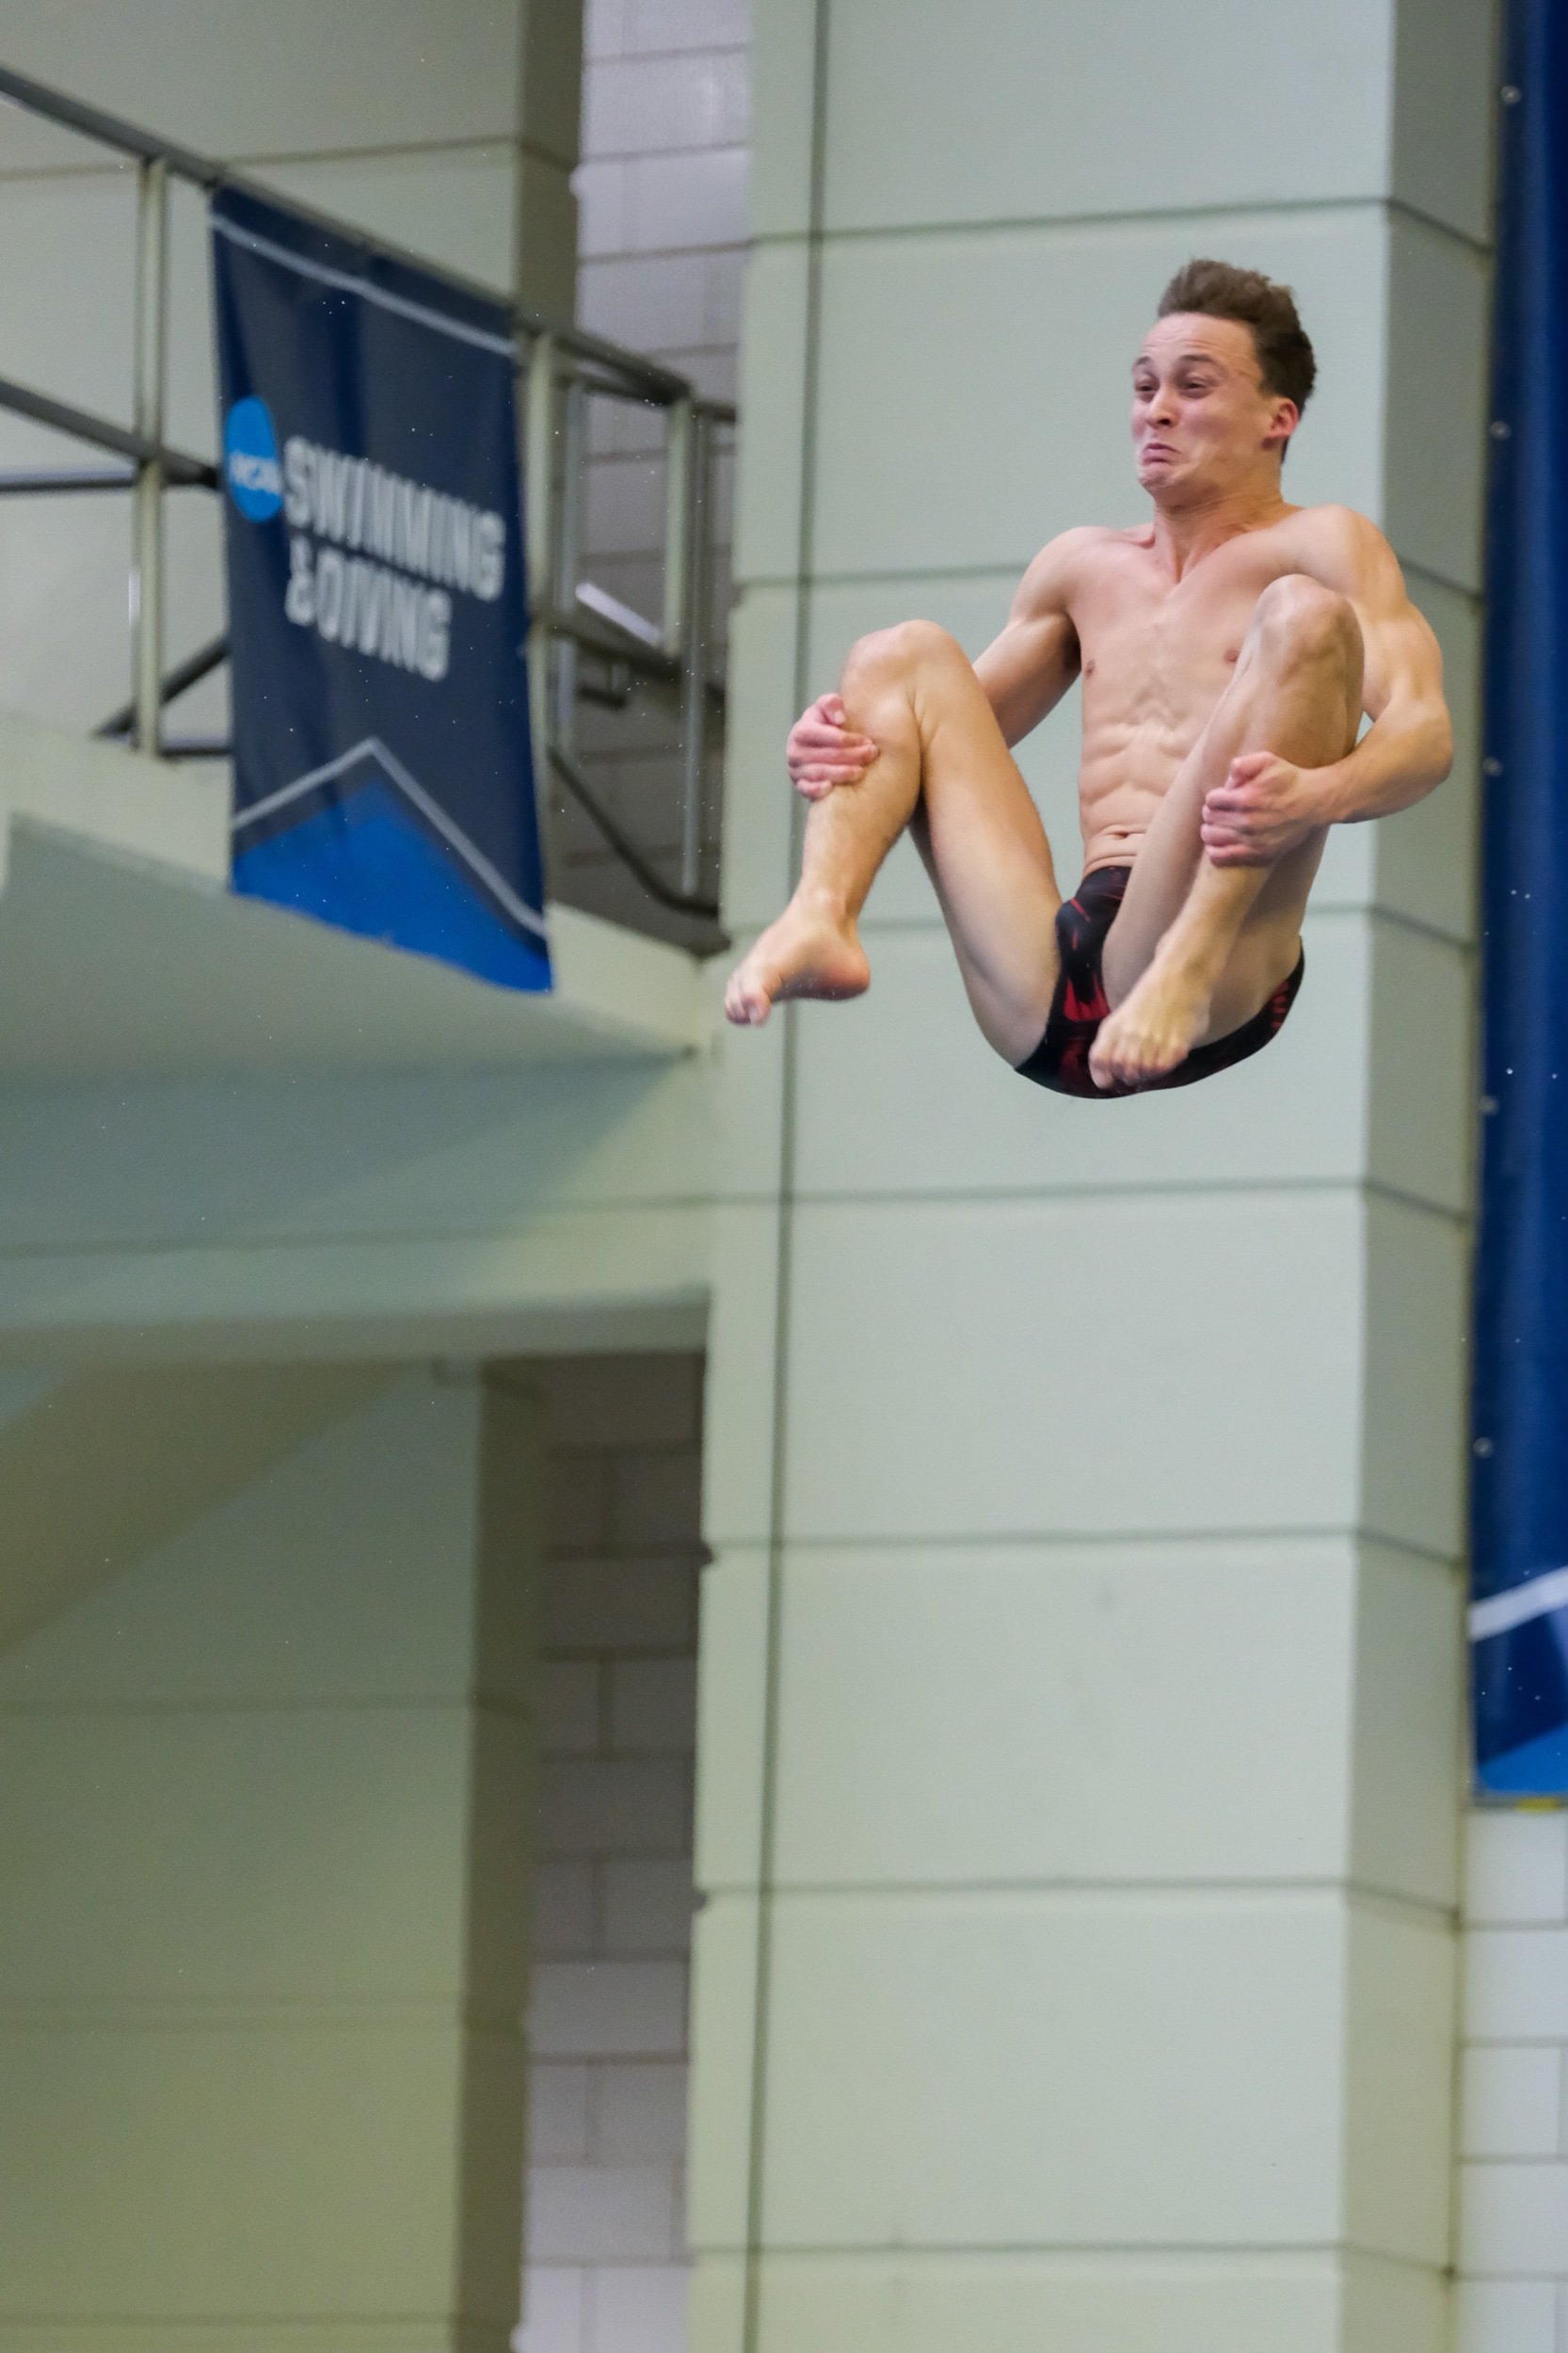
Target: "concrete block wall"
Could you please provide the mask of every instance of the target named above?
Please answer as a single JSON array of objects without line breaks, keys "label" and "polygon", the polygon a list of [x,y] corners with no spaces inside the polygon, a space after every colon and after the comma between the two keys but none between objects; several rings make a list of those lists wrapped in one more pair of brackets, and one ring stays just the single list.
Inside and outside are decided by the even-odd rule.
[{"label": "concrete block wall", "polygon": [[[315,1427],[287,1429],[281,1395],[273,1401],[277,1459],[191,1505],[176,1529],[0,1649],[0,2347],[145,2353],[155,2344],[303,2353],[347,2342],[390,2353],[503,2353],[517,2313],[533,1762],[529,1689],[540,1539],[537,1407],[526,1392],[390,1365],[369,1397],[303,1379]],[[91,1481],[93,1439],[86,1438],[76,1470]],[[154,1401],[171,1417],[179,1401],[163,1383]]]},{"label": "concrete block wall", "polygon": [[688,1982],[694,1901],[692,1836],[701,1361],[691,1355],[554,1360],[532,1368],[549,1401],[549,1531],[537,1678],[542,1802],[535,1901],[525,2314],[518,2353],[684,2353],[687,2267],[684,2213]]},{"label": "concrete block wall", "polygon": [[1464,2034],[1462,2068],[1460,2288],[1457,2353],[1568,2353],[1568,1811],[1482,1811],[1472,1815],[1468,1827]]},{"label": "concrete block wall", "polygon": [[[1462,737],[1455,784],[1422,810],[1330,844],[1307,924],[1308,987],[1277,1047],[1211,1087],[1096,1110],[1023,1088],[976,1038],[928,886],[901,850],[867,910],[872,993],[851,1007],[801,1006],[721,1049],[722,1159],[710,1353],[702,1664],[692,2216],[698,2353],[933,2353],[954,2343],[1103,2352],[1448,2353],[1455,2021],[1474,710],[1486,270],[1489,24],[1425,0],[1298,18],[1204,0],[1153,63],[1146,10],[837,0],[759,17],[754,191],[759,245],[748,285],[725,906],[742,939],[776,913],[793,877],[783,734],[859,632],[919,612],[984,646],[1026,561],[1055,529],[1144,512],[1127,454],[1127,369],[1167,275],[1196,250],[1260,266],[1296,285],[1322,369],[1288,488],[1382,519],[1445,636]],[[1068,710],[1022,761],[1072,876],[1076,748]]]},{"label": "concrete block wall", "polygon": [[[586,0],[582,161],[573,179],[580,208],[579,315],[584,326],[665,359],[711,398],[735,400],[742,274],[747,247],[752,0]],[[632,408],[593,403],[584,569],[589,577],[653,618],[660,615],[664,485],[659,421]],[[671,706],[642,697],[626,715],[583,711],[580,728],[596,786],[634,837],[674,878],[680,834]],[[599,837],[568,808],[558,836],[573,902],[677,936],[608,856]],[[727,457],[715,480],[716,558],[710,617],[712,670],[723,674],[729,600],[730,467]],[[715,746],[704,818],[711,857],[715,856],[720,811]]]}]

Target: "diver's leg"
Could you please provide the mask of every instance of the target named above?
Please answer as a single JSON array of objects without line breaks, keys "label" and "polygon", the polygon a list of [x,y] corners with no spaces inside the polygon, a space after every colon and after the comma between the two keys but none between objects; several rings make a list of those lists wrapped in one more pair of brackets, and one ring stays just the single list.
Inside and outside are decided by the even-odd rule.
[{"label": "diver's leg", "polygon": [[1205,800],[1242,752],[1264,751],[1305,768],[1341,759],[1352,744],[1361,712],[1362,649],[1358,624],[1347,601],[1300,575],[1273,583],[1260,600],[1230,684],[1175,780],[1138,852],[1123,903],[1107,938],[1103,968],[1112,1011],[1101,1025],[1091,1053],[1091,1069],[1098,1082],[1136,1083],[1173,1068],[1195,1045],[1227,1034],[1254,1016],[1293,968],[1300,952],[1300,924],[1327,832],[1322,827],[1272,865],[1217,867],[1202,849],[1201,827]]},{"label": "diver's leg", "polygon": [[840,689],[851,727],[875,741],[879,755],[859,782],[839,784],[808,811],[800,881],[786,911],[759,939],[728,982],[725,1009],[732,1022],[760,1024],[776,1000],[792,997],[843,998],[862,992],[871,975],[856,925],[872,880],[899,834],[915,820],[977,1020],[992,1047],[1015,1063],[1036,1046],[1048,1018],[1057,970],[1054,920],[1061,900],[1046,834],[976,675],[956,641],[934,624],[913,621],[859,641],[846,665]]}]

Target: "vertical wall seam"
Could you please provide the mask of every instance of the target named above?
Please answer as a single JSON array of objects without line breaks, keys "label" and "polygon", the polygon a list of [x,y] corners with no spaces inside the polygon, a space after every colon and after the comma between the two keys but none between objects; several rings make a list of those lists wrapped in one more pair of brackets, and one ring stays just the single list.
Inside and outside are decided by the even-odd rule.
[{"label": "vertical wall seam", "polygon": [[[750,2074],[742,2353],[759,2353],[761,2315],[761,2274],[777,1784],[777,1727],[779,1705],[793,1206],[796,1188],[795,1107],[798,1080],[798,1006],[785,1003],[782,1055],[768,1545],[753,2025]],[[812,37],[812,99],[807,246],[807,280],[802,361],[802,447],[797,540],[794,684],[796,708],[804,707],[808,688],[809,585],[814,552],[827,62],[830,0],[815,0]],[[797,795],[791,810],[791,873],[798,868],[806,812]]]}]

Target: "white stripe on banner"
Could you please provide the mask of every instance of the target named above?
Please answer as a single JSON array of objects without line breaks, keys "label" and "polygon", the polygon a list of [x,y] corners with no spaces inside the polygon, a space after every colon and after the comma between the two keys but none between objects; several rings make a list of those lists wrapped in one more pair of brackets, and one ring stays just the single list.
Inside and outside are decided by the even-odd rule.
[{"label": "white stripe on banner", "polygon": [[235,813],[231,827],[235,836],[277,809],[303,796],[313,788],[344,773],[363,756],[370,755],[380,762],[394,784],[479,878],[515,921],[542,939],[548,935],[545,920],[523,902],[498,871],[378,738],[369,736],[331,761],[308,773],[275,792]]},{"label": "white stripe on banner", "polygon": [[1469,1632],[1473,1641],[1481,1641],[1512,1629],[1557,1609],[1568,1607],[1568,1567],[1562,1567],[1472,1605],[1468,1614]]},{"label": "white stripe on banner", "polygon": [[359,276],[308,261],[287,248],[214,214],[212,229],[237,245],[334,289],[350,292],[366,300],[470,344],[515,360],[515,342],[456,320],[433,309],[397,296]]}]

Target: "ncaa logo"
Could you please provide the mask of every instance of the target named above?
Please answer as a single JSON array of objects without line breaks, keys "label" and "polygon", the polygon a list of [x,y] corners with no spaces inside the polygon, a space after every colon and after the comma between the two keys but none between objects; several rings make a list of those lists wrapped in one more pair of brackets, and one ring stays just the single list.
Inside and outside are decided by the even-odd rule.
[{"label": "ncaa logo", "polygon": [[240,512],[254,522],[268,520],[279,513],[282,501],[282,485],[277,440],[269,409],[258,395],[240,399],[230,410],[224,431],[224,469],[229,489]]}]

